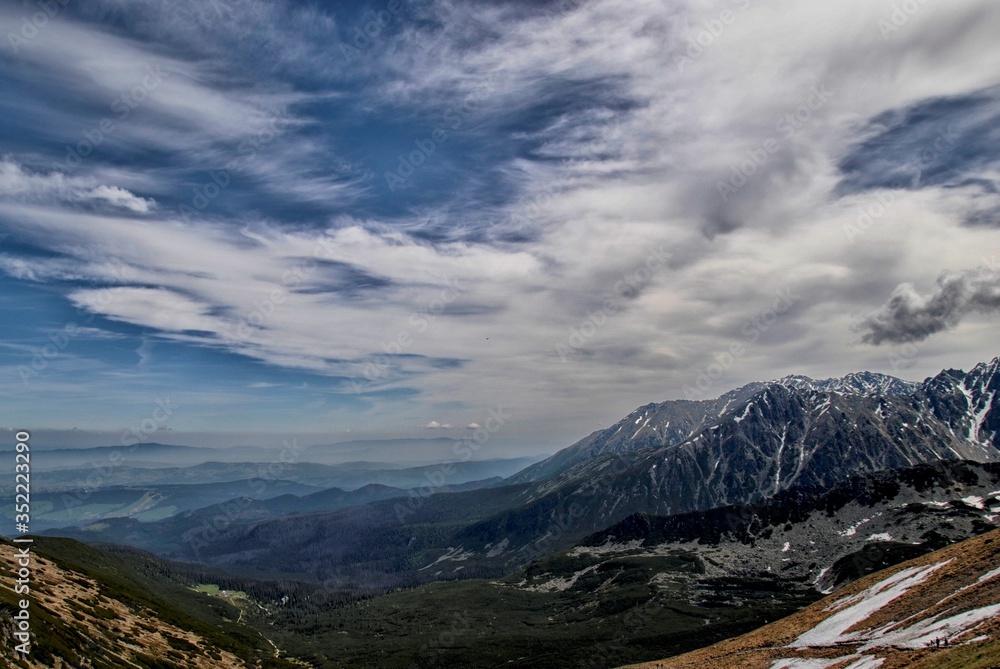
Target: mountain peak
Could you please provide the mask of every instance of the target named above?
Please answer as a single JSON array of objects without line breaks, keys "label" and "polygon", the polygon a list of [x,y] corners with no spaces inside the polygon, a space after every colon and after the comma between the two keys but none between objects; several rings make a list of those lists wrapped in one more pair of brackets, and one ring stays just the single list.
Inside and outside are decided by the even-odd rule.
[{"label": "mountain peak", "polygon": [[797,389],[809,389],[822,392],[833,392],[843,394],[872,395],[900,395],[912,393],[919,387],[918,383],[903,380],[893,376],[867,371],[850,373],[844,376],[817,380],[801,375],[789,375],[770,383]]}]

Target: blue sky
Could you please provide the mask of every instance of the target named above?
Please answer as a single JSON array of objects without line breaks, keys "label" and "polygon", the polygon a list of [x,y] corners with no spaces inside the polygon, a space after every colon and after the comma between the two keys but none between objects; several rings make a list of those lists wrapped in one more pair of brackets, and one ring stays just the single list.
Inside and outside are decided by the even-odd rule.
[{"label": "blue sky", "polygon": [[868,369],[918,379],[945,367],[965,367],[997,356],[996,314],[1000,306],[1000,152],[1000,8],[986,0],[923,4],[852,0],[826,6],[789,0],[331,3],[240,0],[59,3],[3,3],[0,72],[0,372],[0,426],[35,431],[53,444],[102,443],[153,415],[160,401],[175,407],[149,438],[176,443],[271,445],[290,433],[315,443],[359,438],[465,436],[499,407],[511,415],[484,457],[554,450],[610,423],[642,403],[680,397],[712,397],[740,383],[798,373],[821,377]]}]

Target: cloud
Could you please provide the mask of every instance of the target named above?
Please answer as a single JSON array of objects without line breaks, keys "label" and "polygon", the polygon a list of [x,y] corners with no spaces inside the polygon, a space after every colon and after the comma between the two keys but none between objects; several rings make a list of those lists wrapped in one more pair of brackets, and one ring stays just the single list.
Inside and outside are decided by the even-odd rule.
[{"label": "cloud", "polygon": [[441,423],[433,420],[423,426],[426,429],[450,429],[454,426],[448,423]]},{"label": "cloud", "polygon": [[467,429],[475,430],[476,429],[480,429],[481,425],[477,423],[473,422],[467,425]]},{"label": "cloud", "polygon": [[156,205],[155,201],[137,196],[125,189],[116,186],[96,185],[92,178],[70,177],[56,171],[45,174],[29,171],[9,157],[0,158],[0,198],[16,201],[30,202],[107,204],[113,208],[122,209],[135,213],[144,214],[149,213]]},{"label": "cloud", "polygon": [[934,289],[928,295],[921,295],[912,284],[905,283],[898,286],[883,307],[863,320],[855,329],[862,333],[862,342],[877,345],[888,343],[904,343],[924,340],[934,334],[957,326],[964,317],[972,313],[1000,313],[1000,271],[981,267],[970,270],[942,273],[936,281]]},{"label": "cloud", "polygon": [[[0,163],[0,227],[9,234],[1,264],[12,284],[68,302],[157,344],[143,374],[152,379],[167,361],[212,359],[231,374],[201,374],[190,387],[292,374],[324,392],[325,412],[349,406],[339,417],[295,414],[328,430],[364,420],[412,430],[445,407],[512,407],[518,426],[579,436],[643,403],[677,396],[718,354],[739,342],[747,351],[706,394],[749,380],[797,372],[823,377],[863,368],[887,370],[883,351],[852,346],[851,313],[875,308],[904,281],[932,281],[939,271],[999,247],[1000,165],[993,148],[1000,108],[1000,12],[992,2],[928,3],[887,39],[877,25],[892,14],[891,2],[730,2],[733,19],[713,35],[720,9],[713,3],[593,0],[558,10],[550,3],[413,3],[350,62],[339,49],[361,19],[346,3],[94,1],[51,21],[1,72],[15,84],[0,102],[0,120],[10,157]],[[989,334],[964,332],[947,346],[925,346],[915,374],[996,354]],[[427,143],[437,126],[448,132],[398,192],[385,188],[381,175]],[[111,109],[158,65],[165,75],[122,120]],[[74,170],[58,167],[107,117],[116,125]],[[765,329],[757,326],[781,290],[794,295],[793,305]],[[936,301],[912,289],[900,300],[915,314]],[[719,193],[743,169],[736,192]],[[656,248],[670,253],[648,272]]]}]

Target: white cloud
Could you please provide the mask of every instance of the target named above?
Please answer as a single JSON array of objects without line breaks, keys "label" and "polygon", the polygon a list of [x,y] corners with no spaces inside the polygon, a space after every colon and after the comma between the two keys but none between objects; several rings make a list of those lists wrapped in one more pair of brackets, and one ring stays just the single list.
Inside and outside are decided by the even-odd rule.
[{"label": "white cloud", "polygon": [[[899,191],[894,205],[857,239],[844,234],[880,193],[835,196],[839,162],[872,116],[929,98],[972,92],[1000,83],[1000,12],[983,0],[929,4],[888,40],[876,23],[893,10],[888,0],[817,4],[788,1],[726,3],[736,18],[688,62],[688,47],[722,6],[691,2],[593,0],[567,13],[443,3],[426,7],[433,21],[409,23],[356,66],[370,78],[369,102],[432,118],[468,94],[484,96],[476,117],[488,134],[560,92],[590,101],[518,136],[538,149],[498,168],[519,189],[514,205],[484,204],[483,218],[522,215],[530,240],[516,245],[465,241],[432,244],[402,230],[420,228],[424,211],[393,221],[347,218],[318,222],[323,234],[280,228],[249,213],[236,227],[196,220],[180,223],[142,194],[154,193],[158,168],[98,172],[86,178],[26,170],[11,158],[0,163],[1,213],[20,237],[56,253],[52,259],[5,257],[6,272],[26,280],[84,280],[109,287],[73,290],[74,303],[115,320],[150,327],[175,343],[222,348],[275,365],[355,378],[362,394],[415,387],[420,395],[381,410],[410,426],[424,423],[428,401],[511,406],[522,425],[562,421],[581,433],[648,401],[678,396],[701,368],[736,341],[748,348],[710,395],[743,381],[797,371],[822,376],[866,368],[889,371],[884,352],[857,346],[849,325],[859,313],[882,304],[896,285],[911,281],[925,293],[942,270],[970,269],[1000,243],[996,227],[963,225],[968,213],[996,206],[995,198],[969,188]],[[289,129],[318,121],[300,112],[314,97],[272,89],[248,92],[211,86],[219,74],[210,60],[160,58],[171,75],[116,138],[211,164],[283,110]],[[76,25],[51,25],[28,58],[110,95],[133,86],[153,55],[144,45]],[[310,170],[323,157],[307,139],[290,132],[251,168],[266,187],[311,201],[351,200],[361,187]],[[997,354],[992,334],[969,320],[943,345],[928,343],[912,376]],[[297,286],[288,280],[309,263],[320,243],[322,257],[381,280],[385,285],[365,292],[340,284],[335,271],[317,267]],[[779,147],[734,195],[723,200],[716,185],[772,137]],[[797,296],[794,307],[752,342],[741,330],[785,288]],[[809,103],[815,86],[831,92],[794,134],[780,131],[780,121]],[[623,295],[618,286],[643,268],[658,246],[670,252],[670,260]],[[136,215],[114,218],[59,206],[85,200]],[[313,55],[311,42],[297,53],[276,47],[282,64],[298,68]],[[270,23],[235,17],[246,30],[271,31]],[[556,352],[558,343],[573,349],[564,363]],[[246,16],[270,16],[255,2]],[[474,175],[456,174],[456,192]]]},{"label": "white cloud", "polygon": [[103,203],[135,213],[145,214],[155,207],[155,202],[151,199],[145,199],[117,186],[95,185],[93,178],[72,177],[56,171],[47,174],[43,174],[27,170],[9,157],[0,158],[0,198],[17,201],[59,203]]}]

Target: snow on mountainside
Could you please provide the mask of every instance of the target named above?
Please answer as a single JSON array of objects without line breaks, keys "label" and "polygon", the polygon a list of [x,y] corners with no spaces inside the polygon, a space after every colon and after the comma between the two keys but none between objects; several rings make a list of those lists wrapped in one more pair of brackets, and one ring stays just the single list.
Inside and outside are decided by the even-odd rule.
[{"label": "snow on mountainside", "polygon": [[909,394],[917,390],[921,384],[904,380],[891,376],[869,372],[850,373],[844,377],[819,380],[815,380],[808,377],[797,375],[790,375],[773,382],[792,388],[806,388],[817,391],[834,392],[842,394],[880,395],[900,395]]},{"label": "snow on mountainside", "polygon": [[[678,445],[700,437],[707,430],[717,429],[722,419],[732,417],[738,424],[765,398],[787,389],[803,403],[812,403],[818,408],[853,406],[856,412],[843,412],[843,417],[886,422],[886,430],[912,429],[922,438],[933,436],[943,428],[949,435],[945,457],[990,460],[1000,456],[993,439],[1000,431],[1000,411],[995,410],[1000,390],[1000,358],[988,363],[981,363],[967,373],[957,370],[947,370],[919,384],[887,375],[869,372],[852,373],[840,378],[816,380],[803,376],[788,376],[771,382],[755,382],[733,390],[713,400],[674,400],[642,406],[611,427],[594,433],[550,457],[523,470],[507,480],[513,483],[540,481],[555,477],[597,456],[626,453],[644,448]],[[879,397],[879,402],[865,401]],[[923,460],[909,460],[906,465]]]},{"label": "snow on mountainside", "polygon": [[642,406],[625,419],[520,472],[507,481],[533,484],[518,496],[521,506],[469,529],[465,538],[474,544],[500,540],[510,535],[510,549],[516,550],[537,537],[544,537],[551,551],[635,513],[666,515],[750,503],[799,485],[828,488],[853,476],[947,460],[1000,461],[1000,380],[998,359],[968,371],[947,370],[917,385],[869,372],[815,382],[799,377],[745,386],[708,401],[679,400]]},{"label": "snow on mountainside", "polygon": [[1000,661],[1000,531],[995,531],[877,573],[851,585],[796,614],[738,638],[727,640],[705,649],[664,660],[636,665],[633,669],[902,669],[993,669]]}]

